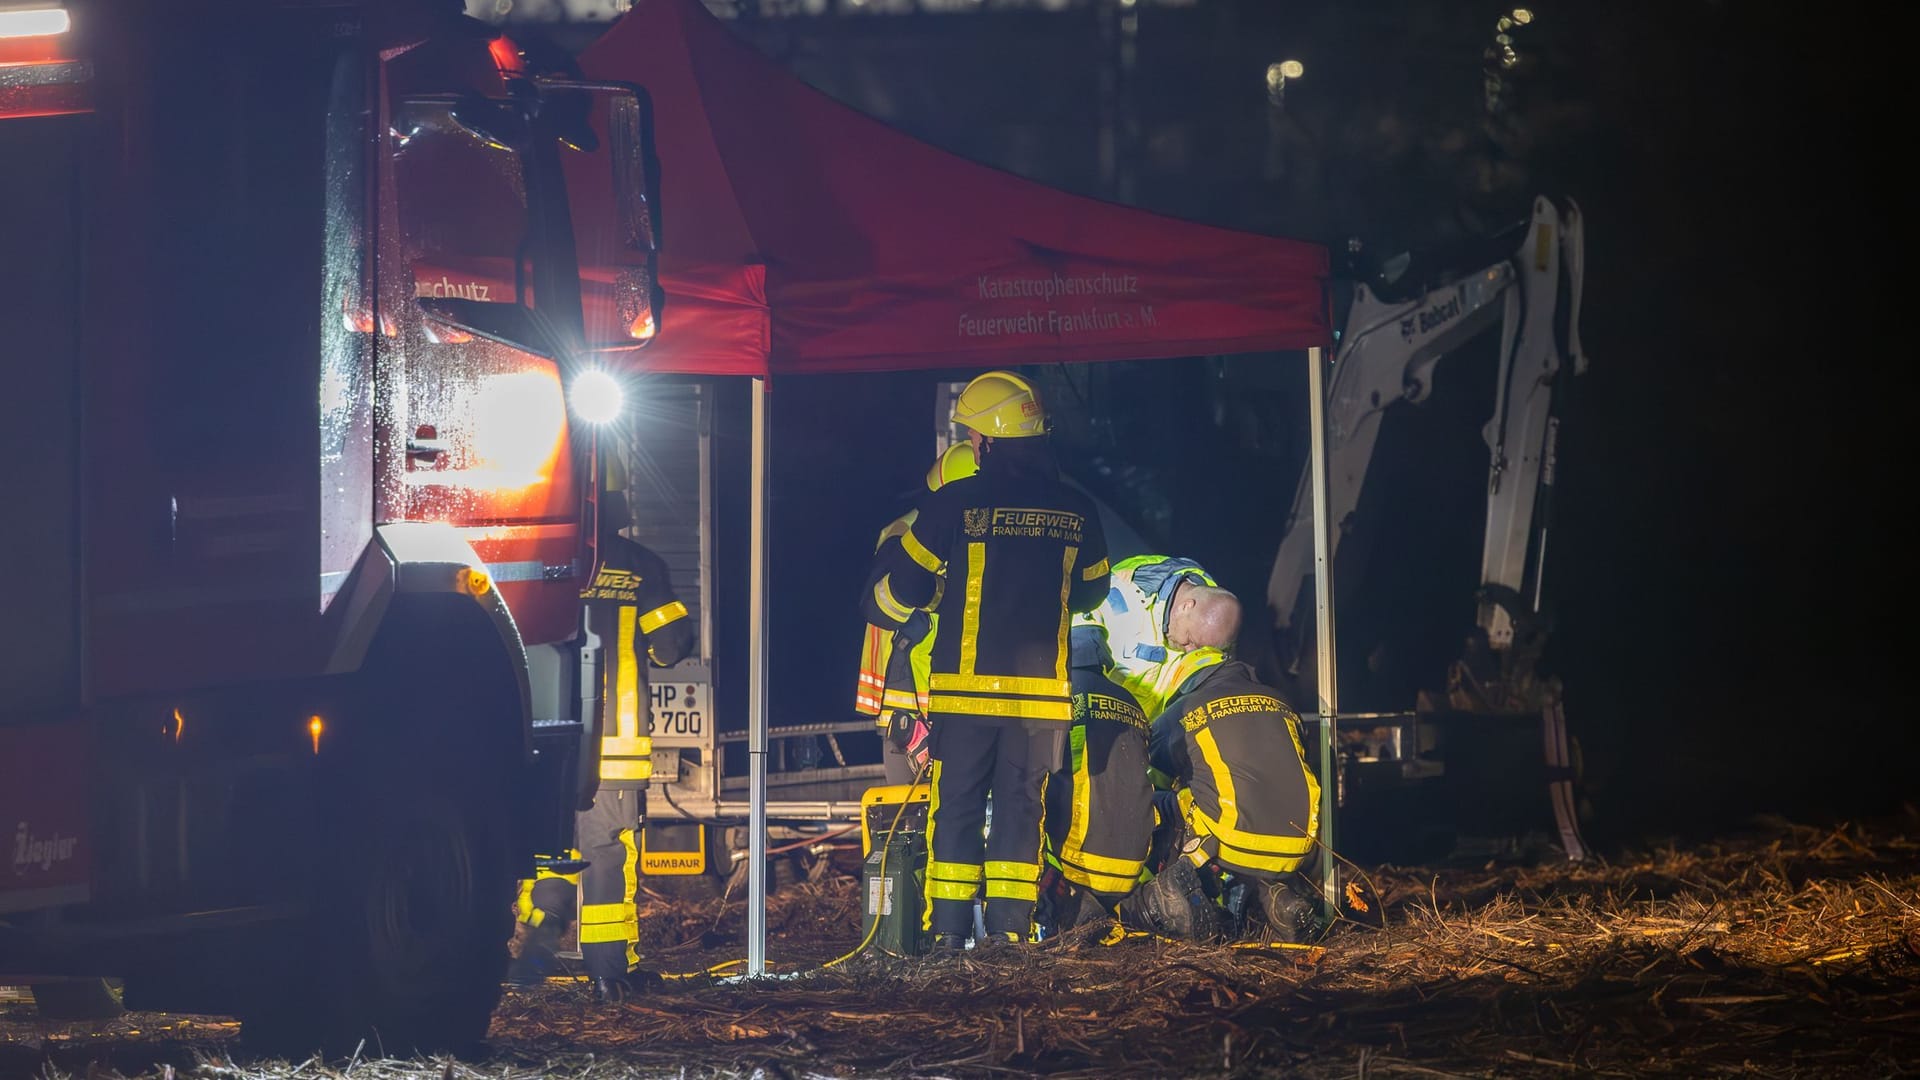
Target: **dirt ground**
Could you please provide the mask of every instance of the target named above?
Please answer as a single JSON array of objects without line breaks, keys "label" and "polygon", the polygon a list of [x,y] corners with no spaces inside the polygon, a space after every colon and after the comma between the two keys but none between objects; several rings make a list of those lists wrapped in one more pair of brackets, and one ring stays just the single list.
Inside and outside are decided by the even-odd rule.
[{"label": "dirt ground", "polygon": [[[665,992],[610,1010],[595,1010],[577,982],[509,990],[495,1018],[487,1060],[290,1062],[250,1060],[229,1021],[133,1013],[112,1022],[59,1025],[38,1021],[25,1003],[0,1003],[0,1075],[192,1078],[366,1077],[370,1080],[449,1080],[468,1077],[683,1078],[1110,1076],[1648,1076],[1869,1077],[1920,1075],[1920,814],[1893,821],[1820,829],[1771,820],[1710,845],[1650,849],[1583,867],[1375,868],[1370,874],[1389,915],[1385,930],[1339,926],[1315,949],[1193,947],[1141,937],[1105,944],[1096,929],[1028,949],[997,949],[920,962],[864,955],[824,972],[815,967],[858,943],[857,887],[836,872],[783,888],[771,904],[769,957],[781,978],[755,986],[697,975],[671,980]],[[651,960],[667,972],[694,971],[739,954],[744,909],[738,901],[657,901],[642,908]]]}]

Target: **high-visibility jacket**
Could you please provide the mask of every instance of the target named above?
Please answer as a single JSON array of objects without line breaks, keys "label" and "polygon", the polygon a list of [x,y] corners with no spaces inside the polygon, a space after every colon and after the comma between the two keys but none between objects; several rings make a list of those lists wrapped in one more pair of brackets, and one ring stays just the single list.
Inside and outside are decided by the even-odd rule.
[{"label": "high-visibility jacket", "polygon": [[[937,617],[922,613],[915,619],[915,610],[898,604],[881,586],[889,548],[899,550],[902,537],[917,517],[917,510],[909,510],[882,530],[875,548],[875,565],[862,592],[861,607],[866,625],[855,697],[855,711],[875,717],[877,726],[886,729],[890,713],[896,710],[927,713],[928,679]],[[903,652],[896,652],[897,643],[910,646]]]},{"label": "high-visibility jacket", "polygon": [[1173,597],[1183,579],[1211,587],[1218,583],[1194,560],[1163,555],[1139,555],[1124,559],[1113,565],[1109,590],[1098,607],[1078,620],[1105,626],[1113,658],[1115,678],[1131,692],[1149,718],[1157,717],[1180,682],[1192,673],[1192,666],[1179,663],[1185,654],[1167,644],[1167,635]]},{"label": "high-visibility jacket", "polygon": [[1188,857],[1198,866],[1212,859],[1228,869],[1267,880],[1295,870],[1313,850],[1318,824],[1320,785],[1306,763],[1295,712],[1243,662],[1225,661],[1204,668],[1170,703],[1154,725],[1150,756],[1154,767],[1176,779],[1180,809],[1200,844]]},{"label": "high-visibility jacket", "polygon": [[1046,471],[999,464],[990,452],[976,475],[953,481],[926,496],[898,545],[880,556],[876,597],[881,606],[935,611],[941,618],[940,632],[934,635],[929,675],[929,716],[1065,723],[1071,718],[1068,635],[1070,613],[1091,610],[1108,591],[1108,568],[1104,536],[1092,501]]},{"label": "high-visibility jacket", "polygon": [[601,743],[601,781],[606,782],[643,782],[651,778],[650,697],[648,660],[664,668],[690,654],[696,636],[686,606],[674,596],[666,563],[652,551],[624,537],[614,536],[602,541],[595,579],[580,595],[587,605],[589,625],[602,642]]}]

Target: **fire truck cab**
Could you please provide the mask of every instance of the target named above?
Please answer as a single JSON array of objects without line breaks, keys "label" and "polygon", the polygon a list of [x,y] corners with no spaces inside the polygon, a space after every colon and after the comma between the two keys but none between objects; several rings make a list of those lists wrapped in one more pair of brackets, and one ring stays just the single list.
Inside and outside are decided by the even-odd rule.
[{"label": "fire truck cab", "polygon": [[[619,354],[644,347],[655,329],[653,168],[646,97],[638,87],[583,82],[531,42],[508,39],[444,2],[168,0],[7,3],[0,10],[0,463],[13,509],[0,533],[7,578],[0,595],[0,977],[122,976],[128,1006],[239,1015],[249,1041],[307,1051],[379,1044],[386,1052],[458,1048],[484,1036],[506,959],[514,882],[538,852],[566,848],[571,819],[595,784],[592,688],[582,674],[579,589],[593,568],[591,439],[576,419],[605,411]],[[597,199],[618,235],[577,233],[578,210]]]}]

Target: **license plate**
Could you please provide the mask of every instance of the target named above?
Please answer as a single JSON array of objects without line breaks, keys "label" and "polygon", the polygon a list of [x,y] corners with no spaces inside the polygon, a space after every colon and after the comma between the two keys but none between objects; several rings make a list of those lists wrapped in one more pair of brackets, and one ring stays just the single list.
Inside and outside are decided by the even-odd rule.
[{"label": "license plate", "polygon": [[[699,745],[705,742],[712,720],[710,682],[657,677],[651,686],[650,733],[656,741],[664,739],[683,745]],[[670,676],[673,672],[662,672],[662,676]]]}]

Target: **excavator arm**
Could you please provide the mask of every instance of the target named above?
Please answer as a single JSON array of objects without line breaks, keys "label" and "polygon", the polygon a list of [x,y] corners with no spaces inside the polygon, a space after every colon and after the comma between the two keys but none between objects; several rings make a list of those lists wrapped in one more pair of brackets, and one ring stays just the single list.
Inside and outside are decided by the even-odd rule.
[{"label": "excavator arm", "polygon": [[[1327,401],[1328,492],[1333,564],[1352,524],[1387,409],[1428,398],[1439,361],[1499,323],[1501,335],[1492,414],[1483,430],[1489,461],[1477,624],[1483,636],[1450,668],[1446,698],[1452,710],[1485,714],[1539,714],[1550,798],[1563,849],[1573,861],[1586,857],[1572,789],[1571,758],[1559,683],[1535,669],[1549,626],[1543,607],[1558,428],[1555,407],[1561,372],[1583,373],[1588,363],[1579,338],[1584,269],[1584,232],[1579,208],[1570,200],[1562,207],[1543,197],[1535,199],[1530,220],[1506,239],[1508,246],[1477,268],[1420,282],[1412,289],[1358,285],[1336,352]],[[1310,579],[1314,558],[1310,477],[1302,475],[1269,581],[1267,598],[1275,621],[1280,665],[1310,700],[1314,676]]]},{"label": "excavator arm", "polygon": [[[1430,395],[1438,362],[1498,323],[1502,336],[1493,412],[1483,431],[1490,453],[1479,622],[1494,650],[1505,650],[1514,639],[1515,597],[1523,597],[1527,616],[1539,613],[1557,422],[1553,412],[1555,376],[1570,365],[1576,375],[1587,367],[1578,337],[1584,258],[1583,231],[1578,207],[1569,202],[1564,212],[1544,197],[1536,199],[1531,220],[1510,256],[1426,288],[1416,296],[1389,298],[1359,283],[1335,356],[1327,406],[1329,516],[1335,524],[1332,557],[1336,559],[1363,489],[1385,411],[1398,403],[1419,403]],[[1313,556],[1309,478],[1302,474],[1269,582],[1267,598],[1288,653],[1282,657],[1291,673],[1300,674],[1312,623],[1308,600]],[[1559,319],[1563,273],[1568,287],[1567,320]]]}]

